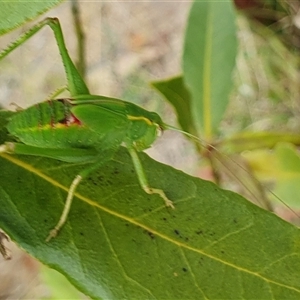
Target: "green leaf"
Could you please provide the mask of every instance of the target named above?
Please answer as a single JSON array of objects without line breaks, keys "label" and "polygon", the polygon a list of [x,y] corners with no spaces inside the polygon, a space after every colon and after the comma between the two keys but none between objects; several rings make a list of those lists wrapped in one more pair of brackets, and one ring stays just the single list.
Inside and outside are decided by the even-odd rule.
[{"label": "green leaf", "polygon": [[[77,164],[70,164],[48,159],[0,154],[0,226],[26,251],[41,261],[66,275],[70,281],[85,293],[94,298],[116,299],[300,299],[300,238],[299,229],[256,206],[234,193],[220,189],[213,183],[189,176],[168,166],[155,162],[146,155],[141,153],[142,162],[152,187],[162,188],[175,205],[175,210],[165,208],[159,196],[145,194],[140,187],[127,151],[123,147],[111,162],[93,174],[79,186],[68,220],[58,236],[46,244],[45,239],[61,214],[68,188],[74,177],[84,166]],[[6,140],[6,130],[0,131],[0,144]]]},{"label": "green leaf", "polygon": [[13,0],[15,1],[0,0],[0,36],[20,26],[29,21],[34,19],[60,3],[64,0],[53,0],[49,1],[39,0],[35,1]]},{"label": "green leaf", "polygon": [[183,74],[186,85],[190,91],[192,98],[192,112],[197,131],[202,133],[207,140],[211,138],[217,129],[221,121],[229,100],[229,96],[232,86],[232,73],[235,63],[237,48],[235,21],[235,15],[231,1],[214,1],[198,0],[192,5],[190,13],[186,32],[183,59]]},{"label": "green leaf", "polygon": [[300,178],[300,157],[299,152],[294,145],[286,142],[278,142],[274,149],[272,152],[268,149],[259,149],[251,151],[248,151],[242,155],[246,160],[249,167],[254,171],[256,176],[259,180],[268,182],[268,183],[272,182],[274,186],[272,196],[276,195],[276,197],[272,197],[277,203],[280,198],[281,205],[283,203],[296,209],[300,208],[300,188],[299,184]]},{"label": "green leaf", "polygon": [[48,293],[52,296],[43,298],[44,299],[51,300],[70,299],[74,300],[79,299],[84,299],[82,294],[72,285],[71,285],[63,275],[52,269],[51,269],[44,266],[41,268],[41,277],[42,281],[47,287]]},{"label": "green leaf", "polygon": [[299,199],[300,191],[300,184],[299,186],[300,178],[300,156],[295,146],[285,143],[280,143],[275,149],[275,156],[277,160],[277,173],[276,171],[277,182],[276,187],[274,191],[278,197],[288,204],[296,208],[300,208],[300,197]]},{"label": "green leaf", "polygon": [[185,86],[182,76],[178,76],[170,79],[152,82],[151,85],[159,91],[174,107],[176,111],[178,121],[180,125],[183,130],[192,134],[197,135],[196,129],[193,123],[191,112],[190,96],[189,92]]}]

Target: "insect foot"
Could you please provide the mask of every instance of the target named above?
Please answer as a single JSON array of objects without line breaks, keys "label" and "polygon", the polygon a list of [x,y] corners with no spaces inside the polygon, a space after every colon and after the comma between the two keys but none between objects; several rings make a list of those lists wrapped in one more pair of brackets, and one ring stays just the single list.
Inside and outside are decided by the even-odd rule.
[{"label": "insect foot", "polygon": [[172,209],[176,209],[175,208],[172,201],[168,199],[163,190],[159,189],[152,188],[148,187],[144,187],[145,192],[148,194],[159,194],[162,199],[164,200],[165,204],[167,207],[171,207]]},{"label": "insect foot", "polygon": [[49,242],[51,239],[56,237],[58,233],[65,223],[67,219],[71,206],[76,188],[79,184],[82,179],[82,177],[81,175],[77,175],[71,184],[70,188],[69,189],[68,194],[64,208],[59,220],[57,224],[53,230],[51,230],[46,240],[46,242]]},{"label": "insect foot", "polygon": [[49,242],[51,239],[56,237],[60,228],[55,227],[55,228],[50,231],[48,237],[46,238],[46,242]]},{"label": "insect foot", "polygon": [[14,143],[11,143],[7,142],[7,143],[0,145],[0,153],[13,153],[14,151]]}]

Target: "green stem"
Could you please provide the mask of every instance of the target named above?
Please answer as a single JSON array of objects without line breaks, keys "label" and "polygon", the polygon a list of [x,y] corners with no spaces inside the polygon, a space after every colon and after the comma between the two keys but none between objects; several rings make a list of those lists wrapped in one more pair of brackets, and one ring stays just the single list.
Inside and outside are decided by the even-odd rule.
[{"label": "green stem", "polygon": [[85,37],[80,16],[80,13],[79,4],[77,0],[72,0],[72,12],[74,25],[77,38],[77,60],[76,65],[79,72],[83,79],[85,79],[86,73],[86,64]]}]

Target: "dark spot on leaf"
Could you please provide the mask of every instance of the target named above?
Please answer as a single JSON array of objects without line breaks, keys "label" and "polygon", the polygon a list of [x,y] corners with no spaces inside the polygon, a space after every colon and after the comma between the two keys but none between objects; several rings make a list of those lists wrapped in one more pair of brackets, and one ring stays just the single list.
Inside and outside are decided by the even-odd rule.
[{"label": "dark spot on leaf", "polygon": [[185,241],[189,241],[189,238],[187,237],[186,236]]},{"label": "dark spot on leaf", "polygon": [[163,218],[164,221],[167,221],[167,218]]},{"label": "dark spot on leaf", "polygon": [[185,268],[183,268],[181,269],[185,272],[189,271]]},{"label": "dark spot on leaf", "polygon": [[174,231],[176,235],[179,235],[180,234],[178,230],[176,228]]},{"label": "dark spot on leaf", "polygon": [[84,235],[81,231],[80,234],[81,236],[85,236]]},{"label": "dark spot on leaf", "polygon": [[152,232],[148,232],[148,233],[152,240],[153,238],[154,240],[155,236]]},{"label": "dark spot on leaf", "polygon": [[149,235],[151,239],[154,239],[155,237],[155,235],[151,232],[146,230],[143,232],[145,232]]},{"label": "dark spot on leaf", "polygon": [[234,221],[232,222],[237,223],[237,220],[235,219],[232,220]]},{"label": "dark spot on leaf", "polygon": [[97,176],[98,181],[101,181],[99,182],[103,181],[103,176]]},{"label": "dark spot on leaf", "polygon": [[222,249],[221,252],[223,255],[225,253]]},{"label": "dark spot on leaf", "polygon": [[204,233],[202,232],[204,231],[200,230],[195,232],[197,233],[195,234],[200,235]]},{"label": "dark spot on leaf", "polygon": [[91,177],[87,179],[89,180],[88,181],[92,182],[93,184],[93,185],[97,186],[98,184],[98,182]]}]

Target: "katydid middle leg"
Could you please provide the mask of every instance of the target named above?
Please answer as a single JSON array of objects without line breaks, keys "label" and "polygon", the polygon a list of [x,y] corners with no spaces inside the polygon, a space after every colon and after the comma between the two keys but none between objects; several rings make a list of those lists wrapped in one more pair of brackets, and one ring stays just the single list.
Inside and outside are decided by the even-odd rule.
[{"label": "katydid middle leg", "polygon": [[133,147],[127,146],[129,152],[131,156],[136,173],[138,177],[139,182],[143,190],[148,194],[158,194],[164,201],[166,206],[169,207],[174,208],[173,202],[167,198],[164,191],[160,189],[150,187],[143,168],[139,158],[137,152]]}]

